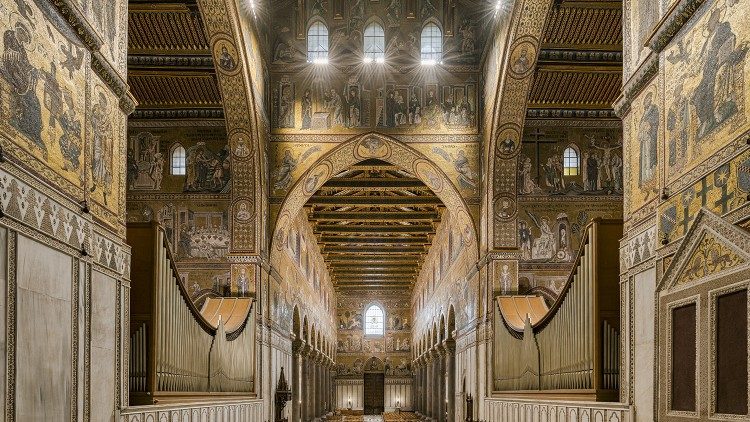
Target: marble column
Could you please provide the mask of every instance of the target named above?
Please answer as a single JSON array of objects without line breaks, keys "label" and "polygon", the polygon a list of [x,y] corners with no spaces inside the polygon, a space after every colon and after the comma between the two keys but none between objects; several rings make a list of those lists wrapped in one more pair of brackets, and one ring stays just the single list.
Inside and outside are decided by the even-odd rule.
[{"label": "marble column", "polygon": [[292,422],[300,422],[302,417],[301,410],[301,401],[303,396],[302,383],[302,376],[303,358],[302,353],[304,346],[304,341],[297,339],[292,342],[292,377],[291,381],[292,391]]},{"label": "marble column", "polygon": [[436,419],[441,422],[445,421],[444,411],[445,413],[445,375],[444,358],[445,354],[441,343],[436,350],[436,364],[437,368],[436,372],[437,376],[436,388],[437,392],[436,413]]},{"label": "marble column", "polygon": [[305,367],[304,376],[304,384],[305,388],[302,395],[302,407],[303,411],[302,416],[304,422],[310,421],[313,417],[313,400],[312,396],[313,390],[313,385],[312,381],[314,350],[308,345],[305,349],[304,369]]},{"label": "marble column", "polygon": [[427,390],[429,386],[427,384],[427,361],[423,353],[419,359],[419,363],[420,369],[422,373],[422,388],[419,394],[419,406],[421,410],[419,412],[423,414],[423,415],[427,415]]},{"label": "marble column", "polygon": [[419,394],[419,382],[420,374],[416,359],[411,366],[414,368],[414,374],[412,388],[412,407],[415,412],[419,412],[418,400]]},{"label": "marble column", "polygon": [[427,399],[426,408],[426,415],[430,417],[434,417],[434,363],[432,353],[432,351],[428,351],[427,360],[427,378],[428,382],[426,394]]},{"label": "marble column", "polygon": [[318,417],[320,414],[320,356],[319,351],[315,358],[313,379],[314,387],[314,394],[312,398],[314,403],[313,404],[313,411],[314,417]]},{"label": "marble column", "polygon": [[317,368],[318,364],[319,352],[315,349],[311,364],[311,371],[310,375],[311,389],[311,394],[309,395],[310,407],[310,414],[312,420],[318,416],[318,405],[317,394],[319,390],[317,383]]},{"label": "marble column", "polygon": [[455,417],[456,413],[455,402],[455,394],[456,374],[455,363],[456,347],[455,340],[449,338],[444,342],[444,346],[446,363],[446,387],[447,409],[447,421],[452,421]]},{"label": "marble column", "polygon": [[430,380],[426,377],[429,375],[429,363],[426,355],[422,354],[422,360],[421,358],[422,366],[422,398],[421,396],[422,404],[422,414],[427,416],[427,396],[429,392],[430,385],[429,384]]},{"label": "marble column", "polygon": [[328,389],[327,394],[329,405],[328,411],[331,412],[335,411],[335,396],[334,392],[335,388],[335,374],[334,369],[335,367],[333,361],[331,360],[327,373],[328,373],[329,385]]},{"label": "marble column", "polygon": [[433,399],[433,419],[438,421],[442,420],[442,416],[440,412],[442,399],[441,394],[442,375],[441,360],[441,355],[439,345],[434,348],[432,353],[433,361],[433,388],[434,392]]}]

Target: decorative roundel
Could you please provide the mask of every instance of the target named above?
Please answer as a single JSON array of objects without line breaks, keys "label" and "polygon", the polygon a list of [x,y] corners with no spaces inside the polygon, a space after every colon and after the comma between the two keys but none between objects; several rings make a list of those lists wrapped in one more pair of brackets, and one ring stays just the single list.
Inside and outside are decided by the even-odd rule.
[{"label": "decorative roundel", "polygon": [[324,162],[315,167],[304,180],[303,189],[303,194],[307,196],[313,195],[330,176],[331,170],[329,163]]},{"label": "decorative roundel", "polygon": [[436,194],[442,192],[444,185],[440,174],[433,165],[423,160],[419,160],[414,166],[415,172],[418,177],[425,182],[428,187]]},{"label": "decorative roundel", "polygon": [[382,159],[388,157],[391,152],[390,146],[384,141],[376,137],[367,137],[356,144],[354,154],[359,159],[375,158]]},{"label": "decorative roundel", "polygon": [[509,68],[510,75],[514,78],[521,79],[528,77],[533,72],[537,54],[537,45],[536,40],[532,37],[524,37],[515,42],[510,55]]},{"label": "decorative roundel", "polygon": [[515,217],[517,212],[515,199],[509,196],[499,196],[495,198],[493,208],[495,218],[499,220],[509,220]]},{"label": "decorative roundel", "polygon": [[252,145],[251,141],[252,139],[250,135],[247,131],[243,130],[236,130],[230,135],[229,140],[230,145],[231,149],[233,155],[239,158],[246,158],[250,156],[252,152]]},{"label": "decorative roundel", "polygon": [[253,216],[254,212],[252,205],[249,200],[241,199],[243,200],[236,201],[234,207],[234,215],[236,220],[243,223],[250,221]]},{"label": "decorative roundel", "polygon": [[276,232],[274,236],[274,241],[276,245],[276,250],[281,250],[286,245],[287,239],[286,235],[285,228],[289,226],[291,222],[290,221],[291,219],[288,213],[284,212],[278,220]]},{"label": "decorative roundel", "polygon": [[239,61],[239,55],[235,46],[231,39],[226,35],[220,35],[213,44],[213,53],[214,63],[217,69],[221,72],[228,75],[233,75],[238,73],[240,68]]},{"label": "decorative roundel", "polygon": [[499,129],[495,147],[495,155],[502,158],[510,158],[516,154],[519,150],[520,142],[520,130],[516,124],[507,124]]}]

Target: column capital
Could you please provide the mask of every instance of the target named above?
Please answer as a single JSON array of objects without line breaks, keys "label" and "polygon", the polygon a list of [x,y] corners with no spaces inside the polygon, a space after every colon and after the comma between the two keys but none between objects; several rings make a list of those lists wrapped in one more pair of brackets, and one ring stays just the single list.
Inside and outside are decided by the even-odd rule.
[{"label": "column capital", "polygon": [[440,346],[435,346],[431,351],[432,358],[435,359],[439,359],[441,356],[442,358],[442,351]]},{"label": "column capital", "polygon": [[296,339],[292,341],[292,349],[293,355],[297,355],[302,353],[303,352],[305,347],[305,342],[300,339]]},{"label": "column capital", "polygon": [[309,344],[305,344],[301,351],[302,356],[308,358],[308,359],[312,357],[314,352],[314,348],[312,348]]},{"label": "column capital", "polygon": [[443,349],[446,354],[450,354],[451,356],[455,356],[456,348],[456,343],[454,339],[450,338],[443,341],[442,346]]}]

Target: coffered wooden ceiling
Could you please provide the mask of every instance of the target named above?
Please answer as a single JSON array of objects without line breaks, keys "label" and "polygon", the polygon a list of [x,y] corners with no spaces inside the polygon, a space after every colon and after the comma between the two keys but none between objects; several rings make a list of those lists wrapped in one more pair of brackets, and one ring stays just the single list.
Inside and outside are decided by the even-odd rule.
[{"label": "coffered wooden ceiling", "polygon": [[317,238],[334,284],[338,290],[404,289],[406,293],[413,285],[430,247],[442,214],[443,205],[439,198],[417,178],[389,164],[376,160],[370,160],[357,165],[326,182],[310,199],[306,206],[307,214]]},{"label": "coffered wooden ceiling", "polygon": [[612,105],[619,95],[622,83],[622,1],[591,0],[585,1],[562,0],[556,2],[548,18],[543,39],[533,87],[530,93],[528,105],[528,118],[615,118]]},{"label": "coffered wooden ceiling", "polygon": [[129,5],[128,78],[131,89],[139,104],[131,118],[137,119],[152,118],[158,119],[183,118],[221,118],[223,114],[222,104],[212,57],[199,12],[194,0],[180,1],[130,0]]}]

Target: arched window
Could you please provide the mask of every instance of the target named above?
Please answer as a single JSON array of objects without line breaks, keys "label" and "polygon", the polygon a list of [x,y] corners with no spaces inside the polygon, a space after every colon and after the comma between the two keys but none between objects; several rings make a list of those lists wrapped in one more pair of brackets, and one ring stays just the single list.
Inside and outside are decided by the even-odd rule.
[{"label": "arched window", "polygon": [[377,335],[381,336],[384,335],[384,312],[380,306],[376,305],[372,305],[365,311],[365,335]]},{"label": "arched window", "polygon": [[436,64],[442,62],[442,31],[435,23],[428,23],[423,29],[421,35],[421,60],[423,64]]},{"label": "arched window", "polygon": [[564,176],[577,176],[579,173],[579,156],[577,151],[573,147],[569,147],[564,150],[563,157]]},{"label": "arched window", "polygon": [[371,22],[366,28],[364,34],[364,61],[368,63],[374,61],[379,63],[383,63],[385,59],[385,35],[383,27],[379,24],[375,22]]},{"label": "arched window", "polygon": [[171,175],[186,175],[186,152],[183,146],[178,145],[173,148],[171,158]]},{"label": "arched window", "polygon": [[317,21],[312,24],[308,30],[307,39],[307,52],[308,62],[319,63],[327,63],[328,59],[329,42],[328,37],[328,30],[325,24],[319,21]]}]

